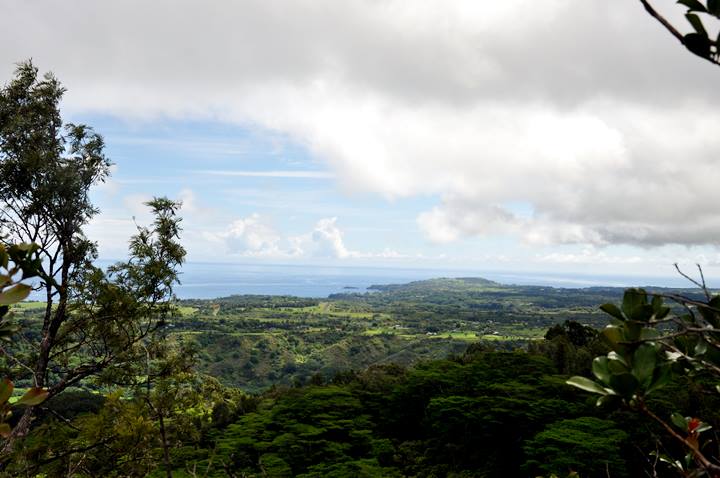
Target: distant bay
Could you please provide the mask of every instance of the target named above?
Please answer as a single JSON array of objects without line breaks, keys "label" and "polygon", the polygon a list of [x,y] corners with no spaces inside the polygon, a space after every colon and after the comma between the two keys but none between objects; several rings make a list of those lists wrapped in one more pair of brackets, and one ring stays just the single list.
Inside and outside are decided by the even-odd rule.
[{"label": "distant bay", "polygon": [[476,270],[366,267],[343,267],[333,266],[215,263],[190,262],[183,266],[180,285],[175,288],[178,297],[184,299],[192,298],[205,299],[240,294],[283,295],[323,298],[335,293],[363,293],[373,284],[401,284],[413,281],[444,277],[481,277],[504,284],[533,285],[564,288],[649,286],[676,287],[687,287],[689,283],[680,277],[630,277],[528,272],[511,272]]},{"label": "distant bay", "polygon": [[[216,263],[190,262],[183,265],[180,279],[182,283],[174,288],[179,299],[208,299],[233,295],[286,295],[302,297],[327,298],[330,294],[347,293],[365,293],[371,285],[404,284],[409,282],[437,278],[480,277],[506,285],[530,285],[561,288],[614,287],[690,287],[689,283],[681,277],[618,276],[564,273],[501,271],[491,270],[369,267],[300,265]],[[33,291],[29,300],[44,300],[41,293]],[[100,260],[97,265],[104,268],[115,261]],[[717,286],[716,282],[710,281],[710,286]]]},{"label": "distant bay", "polygon": [[[404,284],[409,282],[437,278],[480,277],[506,285],[531,285],[560,288],[617,287],[691,287],[683,277],[616,276],[562,273],[502,271],[486,270],[370,267],[299,265],[217,263],[189,262],[182,266],[181,283],[174,288],[179,299],[208,299],[233,295],[286,295],[302,297],[325,298],[331,294],[346,293],[365,293],[371,285]],[[42,293],[35,292],[30,295],[29,300],[43,300]],[[104,268],[114,261],[100,260],[97,265]],[[719,285],[711,281],[710,286]]]}]

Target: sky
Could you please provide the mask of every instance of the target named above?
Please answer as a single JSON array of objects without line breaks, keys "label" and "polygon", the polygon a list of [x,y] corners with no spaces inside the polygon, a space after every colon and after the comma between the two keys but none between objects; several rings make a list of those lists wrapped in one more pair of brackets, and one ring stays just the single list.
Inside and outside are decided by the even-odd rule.
[{"label": "sky", "polygon": [[[88,227],[88,235],[99,242],[102,259],[122,258],[135,225],[149,221],[144,202],[160,194],[183,201],[183,239],[190,261],[518,270],[608,274],[673,275],[673,262],[689,268],[700,262],[709,276],[720,277],[720,105],[718,68],[689,54],[646,13],[638,0],[505,0],[501,2],[430,0],[245,0],[236,2],[168,0],[111,2],[0,0],[0,82],[8,82],[17,62],[30,58],[43,71],[52,71],[68,89],[61,107],[66,120],[90,125],[105,138],[107,154],[114,163],[112,178],[92,192],[101,212]],[[682,11],[669,0],[656,0],[658,9],[682,25]]]}]

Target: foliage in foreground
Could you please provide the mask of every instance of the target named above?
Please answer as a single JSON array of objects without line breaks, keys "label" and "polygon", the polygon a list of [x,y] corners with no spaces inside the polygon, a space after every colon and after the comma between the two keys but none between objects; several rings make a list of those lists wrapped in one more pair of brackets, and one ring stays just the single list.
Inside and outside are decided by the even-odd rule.
[{"label": "foliage in foreground", "polygon": [[[635,411],[659,425],[674,443],[675,453],[655,452],[656,458],[683,476],[720,476],[720,455],[716,436],[708,433],[717,423],[713,414],[696,410],[691,414],[675,405],[669,410],[657,411],[648,400],[664,390],[673,378],[685,380],[692,385],[696,400],[702,400],[704,395],[716,395],[720,390],[717,384],[720,370],[720,295],[712,295],[703,282],[695,282],[705,293],[705,300],[696,300],[680,295],[648,294],[644,289],[628,289],[620,307],[613,304],[603,304],[602,309],[611,316],[611,323],[600,334],[611,349],[609,353],[595,358],[592,363],[594,379],[578,376],[571,378],[567,383],[600,396],[596,403],[600,406],[623,407]],[[681,307],[679,312],[665,305],[664,300],[669,298]]]},{"label": "foliage in foreground", "polygon": [[[19,64],[13,79],[0,90],[0,242],[13,251],[11,244],[33,244],[34,288],[45,297],[42,317],[23,333],[22,338],[2,349],[2,367],[13,380],[29,381],[49,397],[57,396],[70,387],[86,385],[91,379],[102,385],[126,384],[140,373],[149,349],[173,308],[172,286],[177,282],[177,270],[184,260],[185,252],[179,242],[179,204],[162,197],[147,203],[155,217],[150,227],[141,227],[130,241],[129,260],[114,265],[106,272],[92,264],[97,257],[97,245],[85,236],[84,227],[99,212],[90,199],[90,189],[108,177],[111,163],[105,155],[103,138],[86,125],[64,124],[58,106],[65,90],[51,73],[40,77],[36,67],[29,61]],[[0,455],[0,462],[6,462],[16,441],[28,433],[38,410],[38,401],[28,402],[23,414],[4,441]],[[29,284],[15,284],[2,294],[23,288],[29,293]],[[0,395],[7,395],[9,386]]]}]

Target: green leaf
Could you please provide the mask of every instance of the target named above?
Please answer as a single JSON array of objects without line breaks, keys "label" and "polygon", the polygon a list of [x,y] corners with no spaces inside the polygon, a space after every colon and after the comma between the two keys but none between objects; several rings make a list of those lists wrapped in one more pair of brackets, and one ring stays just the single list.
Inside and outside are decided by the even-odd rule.
[{"label": "green leaf", "polygon": [[566,383],[573,386],[589,392],[596,393],[602,395],[609,395],[606,389],[597,383],[585,377],[579,376],[574,376],[567,380]]},{"label": "green leaf", "polygon": [[[625,331],[624,335],[627,342],[637,342],[640,338],[644,326],[643,322],[636,320],[629,320],[625,322]],[[643,306],[635,309],[634,317],[643,317],[643,321],[649,319],[653,312],[646,316],[643,312],[644,308],[650,306]]]},{"label": "green leaf", "polygon": [[18,284],[14,286],[1,292],[0,293],[0,305],[10,305],[21,301],[25,299],[30,293],[32,289],[31,286],[24,284]]},{"label": "green leaf", "polygon": [[12,395],[14,388],[14,383],[7,378],[4,378],[0,383],[0,405],[7,403],[9,399]]},{"label": "green leaf", "polygon": [[620,404],[620,398],[615,395],[603,395],[598,398],[596,402],[596,406],[600,407],[606,405],[611,406],[615,405],[616,406]]},{"label": "green leaf", "polygon": [[672,310],[668,307],[661,307],[655,314],[655,320],[661,320],[667,317],[671,311]]},{"label": "green leaf", "polygon": [[720,296],[716,296],[711,299],[707,304],[707,306],[702,306],[698,307],[698,310],[706,321],[714,327],[716,328],[720,328]]},{"label": "green leaf", "polygon": [[597,379],[604,383],[608,383],[611,374],[608,368],[608,361],[607,357],[601,357],[603,356],[594,358],[592,365],[592,369],[593,373]]},{"label": "green leaf", "polygon": [[645,304],[641,306],[636,308],[633,315],[630,319],[641,322],[647,322],[651,320],[655,317],[655,310],[651,304]]},{"label": "green leaf", "polygon": [[610,359],[607,363],[607,368],[611,375],[617,375],[629,373],[629,368],[624,362],[620,360]]},{"label": "green leaf", "polygon": [[697,33],[688,33],[683,38],[683,43],[689,51],[699,56],[706,58],[710,56],[710,48],[711,46],[710,41],[707,36]]},{"label": "green leaf", "polygon": [[703,423],[694,431],[698,434],[709,430],[712,429],[712,426],[706,423]]},{"label": "green leaf", "polygon": [[615,326],[608,326],[601,332],[601,336],[607,341],[611,348],[615,348],[621,342],[625,341],[624,335],[619,327]]},{"label": "green leaf", "polygon": [[37,387],[33,387],[26,392],[16,403],[16,405],[30,406],[34,406],[38,405],[46,400],[49,394],[47,390]]},{"label": "green leaf", "polygon": [[700,336],[697,343],[694,348],[694,352],[696,356],[704,355],[707,351],[708,347],[707,346],[707,342],[701,337]]},{"label": "green leaf", "polygon": [[623,373],[625,374],[613,375],[610,378],[610,388],[620,395],[626,398],[630,398],[637,390],[639,384],[636,377],[629,373]]},{"label": "green leaf", "polygon": [[624,321],[625,319],[620,309],[616,305],[611,303],[600,305],[600,309],[606,313],[620,320]]},{"label": "green leaf", "polygon": [[624,365],[625,367],[629,366],[628,362],[626,361],[624,357],[617,353],[617,352],[612,351],[607,354],[608,359],[612,361],[617,361]]},{"label": "green leaf", "polygon": [[633,364],[632,373],[643,387],[648,388],[651,383],[656,364],[656,350],[654,346],[646,343],[639,346],[633,355]]},{"label": "green leaf", "polygon": [[671,420],[674,425],[678,428],[684,432],[687,432],[688,426],[688,422],[686,418],[678,413],[672,413],[671,416]]},{"label": "green leaf", "polygon": [[687,6],[689,9],[689,11],[696,11],[705,12],[707,11],[704,5],[698,0],[678,0],[677,3],[680,4]]},{"label": "green leaf", "polygon": [[628,318],[632,318],[634,314],[635,309],[647,304],[647,294],[645,290],[632,288],[626,290],[623,297],[622,308],[623,314]]},{"label": "green leaf", "polygon": [[685,15],[689,23],[690,23],[697,33],[706,37],[707,37],[707,32],[701,20],[696,14],[689,13]]},{"label": "green leaf", "polygon": [[660,335],[658,331],[655,329],[646,327],[641,330],[640,335],[640,340],[649,340],[656,339]]}]

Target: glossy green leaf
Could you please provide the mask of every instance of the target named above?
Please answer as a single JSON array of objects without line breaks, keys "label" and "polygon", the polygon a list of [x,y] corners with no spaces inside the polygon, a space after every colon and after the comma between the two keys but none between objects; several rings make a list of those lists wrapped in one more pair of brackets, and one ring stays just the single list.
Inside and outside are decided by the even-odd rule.
[{"label": "glossy green leaf", "polygon": [[609,382],[610,388],[620,395],[626,398],[629,398],[636,393],[639,385],[637,378],[629,373],[623,373],[625,374],[612,375]]},{"label": "glossy green leaf", "polygon": [[645,327],[641,330],[640,335],[640,340],[651,340],[656,339],[660,335],[656,328]]},{"label": "glossy green leaf", "polygon": [[604,383],[608,383],[611,374],[608,368],[608,361],[607,357],[600,356],[595,358],[592,363],[592,369],[593,373],[597,379]]},{"label": "glossy green leaf", "polygon": [[656,312],[653,306],[649,304],[645,304],[640,306],[635,309],[631,318],[636,321],[643,322],[647,322],[651,320],[655,317]]},{"label": "glossy green leaf", "polygon": [[655,320],[660,320],[664,319],[670,314],[671,310],[671,308],[667,307],[661,307],[660,309],[655,312]]},{"label": "glossy green leaf", "polygon": [[47,390],[37,387],[33,387],[26,392],[16,403],[16,405],[31,406],[38,405],[46,400],[49,394]]},{"label": "glossy green leaf", "polygon": [[647,388],[651,384],[656,364],[656,350],[653,345],[645,343],[639,346],[633,355],[633,362],[632,373],[643,387]]},{"label": "glossy green leaf", "polygon": [[600,305],[600,309],[606,313],[620,320],[624,321],[625,317],[623,316],[622,312],[616,305],[611,303]]},{"label": "glossy green leaf", "polygon": [[586,391],[603,395],[607,395],[608,394],[607,390],[599,384],[585,377],[579,376],[573,376],[565,382],[568,384]]},{"label": "glossy green leaf", "polygon": [[607,361],[607,368],[611,375],[617,375],[629,373],[629,368],[623,361],[611,359]]},{"label": "glossy green leaf", "polygon": [[599,397],[596,402],[596,406],[600,407],[601,406],[611,406],[615,405],[616,406],[620,404],[620,399],[618,396],[609,394],[605,395]]},{"label": "glossy green leaf", "polygon": [[678,413],[672,413],[671,416],[671,420],[674,425],[679,429],[685,432],[687,432],[688,426],[688,422],[686,418],[680,414]]},{"label": "glossy green leaf", "polygon": [[21,301],[25,299],[30,293],[32,289],[31,286],[24,284],[19,284],[7,289],[0,293],[0,305],[10,305]]},{"label": "glossy green leaf", "polygon": [[695,431],[698,433],[702,433],[704,432],[712,429],[712,426],[708,424],[703,422]]},{"label": "glossy green leaf", "polygon": [[625,341],[624,335],[622,331],[619,327],[615,326],[609,326],[604,329],[601,333],[602,338],[609,344],[611,348],[615,348],[619,343]]},{"label": "glossy green leaf", "polygon": [[632,288],[626,290],[623,297],[622,308],[623,314],[628,318],[632,318],[635,309],[647,304],[647,294],[645,290]]},{"label": "glossy green leaf", "polygon": [[617,361],[621,363],[625,366],[629,366],[628,362],[626,361],[624,357],[617,353],[617,352],[612,351],[607,354],[608,359],[612,361]]},{"label": "glossy green leaf", "polygon": [[[625,325],[624,330],[625,341],[630,342],[636,342],[640,340],[641,334],[644,327],[643,323],[634,319],[632,320],[626,321]],[[642,306],[636,309],[635,317],[643,316],[642,311]],[[646,316],[645,321],[650,318],[652,314]]]}]

